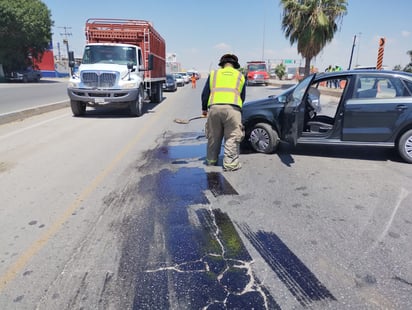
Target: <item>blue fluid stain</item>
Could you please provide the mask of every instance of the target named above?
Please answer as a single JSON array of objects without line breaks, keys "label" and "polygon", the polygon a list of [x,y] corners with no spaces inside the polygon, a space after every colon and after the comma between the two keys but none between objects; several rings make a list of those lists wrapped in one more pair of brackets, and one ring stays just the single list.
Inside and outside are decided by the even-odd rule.
[{"label": "blue fluid stain", "polygon": [[242,231],[251,243],[261,255],[275,273],[288,289],[303,306],[309,306],[312,301],[324,300],[326,299],[337,300],[332,294],[310,270],[287,246],[277,235],[271,232],[260,231],[256,232],[251,231],[247,224],[239,225]]},{"label": "blue fluid stain", "polygon": [[[238,194],[220,172],[205,172],[203,168],[182,167],[176,170],[163,169],[154,174],[149,174],[143,177],[139,185],[139,192],[145,194],[151,205],[148,215],[153,217],[149,223],[160,225],[160,233],[164,241],[164,249],[153,243],[159,253],[159,257],[150,256],[152,261],[142,262],[136,272],[135,292],[133,309],[173,309],[177,308],[194,309],[264,309],[264,299],[260,292],[254,291],[237,296],[248,284],[250,278],[245,269],[234,267],[235,261],[242,260],[250,262],[251,258],[228,215],[218,210],[211,210],[204,191],[209,190],[216,196]],[[206,150],[204,143],[195,145],[163,146],[154,151],[153,159],[172,164],[184,164],[204,156]],[[266,299],[266,303],[270,305],[270,309],[279,309],[278,305],[262,285]],[[154,230],[147,229],[153,233],[144,239],[148,242],[157,240]],[[194,216],[198,217],[195,225],[191,220]],[[195,206],[194,212],[189,214],[192,206]]]}]

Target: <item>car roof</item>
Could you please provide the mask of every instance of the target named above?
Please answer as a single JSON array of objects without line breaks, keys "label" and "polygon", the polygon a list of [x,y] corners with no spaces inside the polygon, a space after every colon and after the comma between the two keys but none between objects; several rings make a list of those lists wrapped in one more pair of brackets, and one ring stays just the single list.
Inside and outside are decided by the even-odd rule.
[{"label": "car roof", "polygon": [[363,75],[367,74],[382,75],[386,76],[388,75],[397,76],[401,76],[410,79],[412,79],[412,73],[410,73],[402,71],[384,70],[370,69],[357,69],[355,70],[347,70],[331,72],[325,72],[317,73],[316,76],[317,80],[318,79],[330,77],[335,77],[351,75]]}]

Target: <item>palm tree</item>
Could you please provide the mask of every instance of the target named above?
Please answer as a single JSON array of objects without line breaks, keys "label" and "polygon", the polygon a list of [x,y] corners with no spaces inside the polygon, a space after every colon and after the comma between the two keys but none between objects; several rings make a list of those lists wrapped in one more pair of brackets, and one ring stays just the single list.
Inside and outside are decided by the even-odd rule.
[{"label": "palm tree", "polygon": [[310,70],[310,63],[312,59],[318,55],[328,42],[332,41],[334,35],[338,29],[337,22],[341,21],[343,17],[347,12],[347,0],[280,0],[283,7],[282,25],[282,29],[292,45],[297,42],[297,47],[298,53],[302,55],[305,59],[305,76],[309,74]]},{"label": "palm tree", "polygon": [[410,63],[404,67],[406,68],[403,69],[403,71],[408,72],[412,72],[412,50],[408,50],[410,51],[407,51],[408,56],[409,54],[410,59]]}]

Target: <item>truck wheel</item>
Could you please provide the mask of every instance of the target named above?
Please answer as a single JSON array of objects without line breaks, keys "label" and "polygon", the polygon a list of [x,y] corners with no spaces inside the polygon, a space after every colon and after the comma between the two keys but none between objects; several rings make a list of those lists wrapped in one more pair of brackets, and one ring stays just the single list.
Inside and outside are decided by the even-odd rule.
[{"label": "truck wheel", "polygon": [[411,163],[412,163],[412,129],[411,129],[402,134],[402,135],[399,140],[397,145],[399,154],[406,162]]},{"label": "truck wheel", "polygon": [[161,102],[163,98],[162,85],[161,83],[155,83],[154,88],[154,92],[151,97],[151,101],[154,103],[159,103]]},{"label": "truck wheel", "polygon": [[254,126],[250,132],[249,137],[249,142],[253,150],[257,152],[262,153],[269,154],[274,153],[277,148],[279,140],[278,134],[269,124],[263,123],[259,123]]},{"label": "truck wheel", "polygon": [[132,116],[140,117],[143,113],[143,97],[142,90],[140,87],[136,100],[131,102],[130,103],[130,112]]},{"label": "truck wheel", "polygon": [[72,112],[74,116],[82,116],[85,114],[86,108],[86,103],[78,101],[71,100],[70,103]]}]

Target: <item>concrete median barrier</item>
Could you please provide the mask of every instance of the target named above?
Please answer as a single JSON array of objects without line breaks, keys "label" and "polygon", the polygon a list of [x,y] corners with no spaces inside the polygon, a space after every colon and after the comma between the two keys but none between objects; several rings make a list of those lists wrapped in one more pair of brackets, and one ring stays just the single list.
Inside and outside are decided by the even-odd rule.
[{"label": "concrete median barrier", "polygon": [[20,120],[33,116],[52,111],[71,106],[70,105],[68,100],[56,103],[39,106],[3,114],[0,114],[0,125],[3,124],[12,122]]}]

